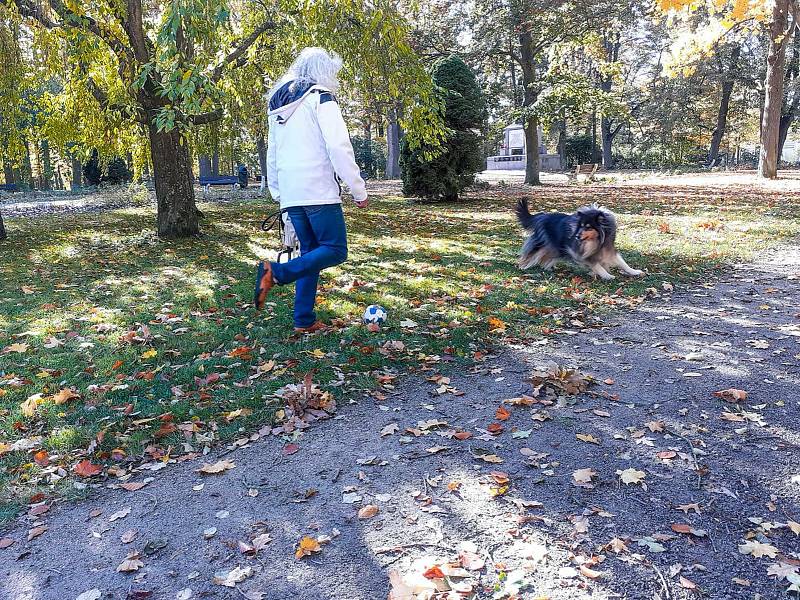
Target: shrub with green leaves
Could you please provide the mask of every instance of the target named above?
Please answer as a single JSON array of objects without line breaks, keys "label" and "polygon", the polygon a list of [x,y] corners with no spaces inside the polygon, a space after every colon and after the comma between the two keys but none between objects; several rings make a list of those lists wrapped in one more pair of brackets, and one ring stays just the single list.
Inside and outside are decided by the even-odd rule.
[{"label": "shrub with green leaves", "polygon": [[463,190],[474,182],[476,173],[484,170],[484,156],[482,146],[481,132],[486,118],[486,103],[485,98],[472,70],[459,57],[451,56],[440,60],[433,66],[432,77],[443,100],[445,125],[450,130],[441,148],[437,149],[424,146],[412,149],[404,139],[401,151],[401,165],[404,195],[433,200],[456,201]]}]

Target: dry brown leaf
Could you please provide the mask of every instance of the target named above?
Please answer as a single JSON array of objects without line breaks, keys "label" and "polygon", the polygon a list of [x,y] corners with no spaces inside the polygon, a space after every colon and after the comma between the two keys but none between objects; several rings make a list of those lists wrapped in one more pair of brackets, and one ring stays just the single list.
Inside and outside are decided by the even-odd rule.
[{"label": "dry brown leaf", "polygon": [[585,442],[599,445],[601,440],[593,435],[587,434],[576,434],[576,438],[580,440]]},{"label": "dry brown leaf", "polygon": [[92,464],[89,460],[85,459],[75,465],[73,469],[74,472],[82,477],[91,477],[99,474],[102,472],[102,468],[100,465],[96,465]]},{"label": "dry brown leaf", "polygon": [[572,474],[573,480],[575,484],[580,485],[590,484],[593,477],[597,475],[596,471],[590,468],[585,468],[576,470]]},{"label": "dry brown leaf", "polygon": [[202,474],[218,474],[233,468],[237,465],[231,461],[227,460],[220,460],[213,464],[204,463],[202,467],[196,471]]},{"label": "dry brown leaf", "polygon": [[53,402],[57,405],[62,405],[67,403],[72,400],[80,398],[80,395],[76,391],[71,389],[66,388],[61,390],[52,397]]},{"label": "dry brown leaf", "polygon": [[140,560],[140,556],[138,552],[131,552],[126,558],[116,569],[117,572],[133,572],[144,566],[144,563]]},{"label": "dry brown leaf", "polygon": [[770,558],[776,558],[778,551],[776,547],[769,544],[762,543],[757,541],[748,541],[738,546],[739,552],[746,555],[751,555],[757,558],[762,558],[766,556]]},{"label": "dry brown leaf", "polygon": [[721,398],[729,402],[741,402],[746,400],[748,395],[746,391],[734,388],[731,388],[714,392],[713,393],[714,396]]},{"label": "dry brown leaf", "polygon": [[697,585],[683,576],[679,576],[679,582],[682,587],[686,589],[693,590],[697,589]]},{"label": "dry brown leaf", "polygon": [[30,541],[35,538],[40,536],[48,530],[48,526],[38,526],[33,528],[28,531],[27,540]]},{"label": "dry brown leaf", "polygon": [[363,520],[372,518],[377,515],[379,511],[379,506],[370,504],[363,507],[358,511],[358,518]]},{"label": "dry brown leaf", "polygon": [[621,481],[627,485],[632,484],[637,484],[642,483],[647,473],[637,470],[633,468],[629,468],[624,470],[618,470],[617,473],[619,476]]}]

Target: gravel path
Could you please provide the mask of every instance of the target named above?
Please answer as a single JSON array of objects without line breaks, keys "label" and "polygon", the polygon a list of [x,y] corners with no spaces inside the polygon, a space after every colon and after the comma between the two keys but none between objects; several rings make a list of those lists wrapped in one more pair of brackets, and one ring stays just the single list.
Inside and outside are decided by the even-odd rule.
[{"label": "gravel path", "polygon": [[[450,585],[478,598],[573,599],[783,598],[800,561],[800,537],[785,524],[800,521],[800,445],[798,380],[800,376],[800,250],[778,252],[754,267],[741,267],[720,281],[660,294],[636,311],[612,313],[603,327],[555,337],[528,348],[508,348],[446,382],[427,372],[384,391],[385,400],[368,398],[340,407],[336,418],[314,425],[292,446],[270,435],[206,461],[231,460],[236,466],[219,475],[199,476],[197,459],[140,476],[155,478],[141,490],[102,489],[83,502],[54,506],[45,514],[24,517],[1,535],[15,543],[0,551],[0,598],[11,600],[64,600],[98,598],[224,598],[373,600],[386,598],[393,569],[411,590],[446,584],[436,575],[449,574]],[[732,404],[712,394],[729,387],[748,391],[747,400]],[[546,361],[579,370],[572,375],[548,376]],[[302,537],[309,536],[309,556],[297,560],[295,550]],[[117,572],[128,554],[135,552],[136,572]],[[579,373],[593,373],[598,381],[585,392],[570,394],[586,385]],[[536,367],[541,374],[538,396],[529,380]],[[48,529],[28,542],[28,531],[41,526]],[[622,485],[617,470],[638,482]]]}]

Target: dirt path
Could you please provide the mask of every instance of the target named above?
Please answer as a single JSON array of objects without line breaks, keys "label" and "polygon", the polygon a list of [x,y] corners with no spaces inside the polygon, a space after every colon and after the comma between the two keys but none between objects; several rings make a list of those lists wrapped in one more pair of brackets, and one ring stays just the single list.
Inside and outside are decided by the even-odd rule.
[{"label": "dirt path", "polygon": [[[800,521],[800,399],[798,392],[800,344],[800,250],[780,252],[756,267],[743,268],[718,282],[667,292],[632,313],[613,313],[603,328],[559,336],[534,347],[510,348],[447,383],[411,378],[381,401],[370,398],[340,408],[336,419],[316,424],[297,441],[297,452],[270,435],[223,456],[237,465],[220,475],[198,476],[199,461],[174,465],[158,473],[141,473],[156,478],[139,491],[101,490],[86,501],[53,508],[43,515],[25,517],[3,535],[15,542],[0,552],[0,598],[11,600],[71,600],[88,591],[83,598],[227,598],[372,600],[386,598],[390,569],[429,583],[420,573],[432,565],[467,577],[450,579],[479,598],[508,597],[497,590],[520,591],[519,598],[596,598],[783,598],[800,561],[800,537],[783,524]],[[505,403],[509,418],[499,408],[504,400],[533,394],[530,371],[547,360],[596,375],[599,383],[574,397],[563,390],[582,381],[547,377],[533,405]],[[293,553],[303,536],[322,537],[321,550],[298,561]],[[711,394],[729,387],[748,391],[748,400],[734,405]],[[116,571],[131,552],[138,552],[142,565],[130,574]],[[590,468],[596,473],[585,488],[574,484],[573,471]],[[616,472],[628,469],[644,483],[621,484]],[[238,543],[265,544],[254,558],[243,553]],[[213,583],[212,577],[226,577],[244,577],[234,588]],[[356,513],[366,505],[377,505],[378,515],[360,520]],[[458,560],[460,548],[467,571],[445,565]],[[47,527],[43,534],[26,542],[29,529]],[[454,429],[473,433],[469,440],[453,438]],[[765,558],[742,553],[764,550]]]}]

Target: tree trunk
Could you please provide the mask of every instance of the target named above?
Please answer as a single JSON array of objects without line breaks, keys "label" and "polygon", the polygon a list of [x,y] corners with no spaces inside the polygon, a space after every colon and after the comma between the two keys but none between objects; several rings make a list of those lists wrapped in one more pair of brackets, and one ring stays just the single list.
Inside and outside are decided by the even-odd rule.
[{"label": "tree trunk", "polygon": [[559,133],[557,145],[557,150],[560,160],[560,166],[561,170],[567,170],[566,146],[567,130],[566,118],[561,118],[558,123]]},{"label": "tree trunk", "polygon": [[16,180],[13,166],[8,158],[3,159],[3,167],[5,183],[8,184],[12,184],[16,182]]},{"label": "tree trunk", "polygon": [[44,139],[40,144],[42,159],[41,172],[41,189],[48,191],[52,189],[53,177],[53,172],[48,139]]},{"label": "tree trunk", "polygon": [[7,234],[4,223],[1,211],[0,214],[0,241],[7,239]]},{"label": "tree trunk", "polygon": [[782,153],[788,133],[796,115],[797,109],[796,103],[793,103],[792,107],[789,112],[781,116],[779,127],[779,135],[777,156],[780,157]]},{"label": "tree trunk", "polygon": [[730,63],[722,84],[720,101],[715,129],[712,134],[710,146],[707,166],[712,167],[718,162],[720,144],[725,132],[730,99],[734,87],[735,79],[741,48],[738,44],[731,50]]},{"label": "tree trunk", "polygon": [[779,130],[783,95],[784,72],[787,41],[788,8],[789,0],[775,0],[769,30],[769,45],[765,83],[765,95],[763,115],[761,126],[761,143],[758,172],[760,177],[772,179],[777,179]]},{"label": "tree trunk", "polygon": [[256,143],[258,155],[259,167],[261,176],[266,177],[267,173],[267,145],[264,138],[264,134],[260,133],[256,139]]},{"label": "tree trunk", "polygon": [[198,156],[199,168],[199,177],[208,177],[212,175],[212,161],[210,156],[204,154]]},{"label": "tree trunk", "polygon": [[[523,84],[523,108],[531,108],[535,103],[539,93],[535,88],[536,78],[535,51],[533,45],[532,34],[528,31],[523,31],[519,36],[520,49]],[[523,119],[523,127],[526,143],[525,185],[540,185],[540,164],[538,130],[538,119],[534,114]]]},{"label": "tree trunk", "polygon": [[158,204],[157,227],[158,235],[162,237],[188,237],[199,234],[198,211],[195,204],[191,165],[188,143],[182,139],[179,131],[158,132],[156,126],[151,124],[149,128],[149,133],[154,175],[155,190]]},{"label": "tree trunk", "polygon": [[219,176],[219,150],[218,143],[215,141],[215,145],[211,160],[211,174],[216,177]]},{"label": "tree trunk", "polygon": [[387,142],[387,154],[386,179],[398,179],[401,177],[400,164],[400,138],[401,132],[398,120],[398,112],[396,108],[390,108],[388,115]]},{"label": "tree trunk", "polygon": [[523,127],[525,136],[526,146],[526,160],[525,179],[524,183],[530,185],[541,185],[540,174],[540,158],[539,151],[538,120],[535,116],[526,119]]},{"label": "tree trunk", "polygon": [[606,170],[610,170],[614,168],[613,151],[613,140],[615,136],[611,129],[612,122],[608,117],[604,116],[601,119],[601,131],[602,153],[602,165]]},{"label": "tree trunk", "polygon": [[76,190],[80,188],[82,184],[82,166],[80,162],[77,158],[73,157],[71,159],[72,178],[71,183],[71,190]]}]

